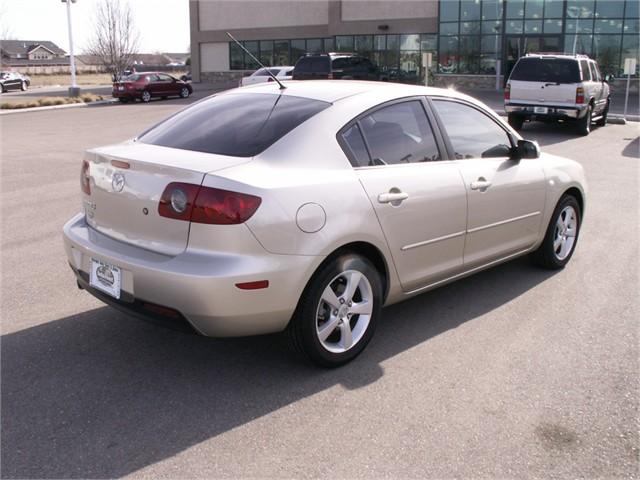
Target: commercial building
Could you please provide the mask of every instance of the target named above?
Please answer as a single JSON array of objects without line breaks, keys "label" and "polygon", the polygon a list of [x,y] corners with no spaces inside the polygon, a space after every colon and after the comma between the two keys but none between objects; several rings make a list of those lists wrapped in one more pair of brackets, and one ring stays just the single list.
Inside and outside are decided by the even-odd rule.
[{"label": "commercial building", "polygon": [[356,52],[370,58],[397,81],[415,83],[424,81],[423,53],[430,52],[433,59],[429,77],[437,84],[452,84],[490,88],[496,86],[496,73],[500,84],[518,58],[528,52],[553,52],[584,53],[596,58],[604,72],[621,76],[625,58],[640,56],[639,0],[395,0],[376,1],[346,0],[234,0],[190,0],[192,71],[194,81],[234,83],[249,70],[257,68],[254,61],[226,36],[227,30],[266,65],[293,65],[302,54],[324,52]]}]

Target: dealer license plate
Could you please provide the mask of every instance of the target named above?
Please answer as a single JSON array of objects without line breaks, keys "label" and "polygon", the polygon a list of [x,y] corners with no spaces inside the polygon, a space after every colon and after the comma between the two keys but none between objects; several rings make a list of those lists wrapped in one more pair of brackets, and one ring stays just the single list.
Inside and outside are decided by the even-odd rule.
[{"label": "dealer license plate", "polygon": [[120,91],[124,91],[124,86],[119,86],[118,89]]},{"label": "dealer license plate", "polygon": [[544,114],[548,113],[548,108],[546,107],[534,107],[534,113],[539,114]]},{"label": "dealer license plate", "polygon": [[117,299],[120,299],[121,279],[121,271],[119,267],[92,258],[91,261],[90,284],[93,287]]}]

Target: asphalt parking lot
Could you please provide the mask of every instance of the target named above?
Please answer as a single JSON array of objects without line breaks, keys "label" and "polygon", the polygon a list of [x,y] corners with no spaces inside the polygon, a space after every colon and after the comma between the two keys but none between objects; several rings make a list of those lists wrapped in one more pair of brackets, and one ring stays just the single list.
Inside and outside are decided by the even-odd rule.
[{"label": "asphalt parking lot", "polygon": [[10,114],[1,117],[1,293],[1,461],[3,478],[99,478],[129,476],[161,478],[189,477],[482,478],[638,477],[639,457],[639,242],[639,122],[596,128],[586,139],[556,125],[526,125],[523,136],[540,141],[543,151],[576,159],[585,166],[590,189],[585,220],[576,253],[567,268],[558,272],[539,271],[522,258],[388,308],[371,344],[355,362],[335,371],[320,370],[300,362],[287,352],[279,336],[218,340],[180,334],[126,317],[77,289],[63,252],[60,228],[80,208],[79,165],[83,149],[128,139],[187,103],[191,99]]}]

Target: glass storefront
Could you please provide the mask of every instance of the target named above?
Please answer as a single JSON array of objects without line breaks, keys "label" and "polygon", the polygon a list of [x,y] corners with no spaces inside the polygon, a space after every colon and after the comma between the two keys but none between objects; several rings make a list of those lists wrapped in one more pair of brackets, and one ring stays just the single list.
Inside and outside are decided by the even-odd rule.
[{"label": "glass storefront", "polygon": [[[346,35],[324,38],[290,39],[243,42],[244,46],[265,65],[294,65],[299,57],[309,53],[338,52],[352,52],[371,58],[392,80],[409,83],[423,82],[422,53],[431,52],[433,57],[432,71],[437,73],[495,75],[497,63],[500,59],[502,73],[507,75],[519,57],[530,52],[558,52],[587,54],[598,61],[603,72],[618,76],[622,74],[625,58],[639,57],[640,39],[639,0],[445,0],[439,2],[438,33]],[[255,69],[258,65],[236,45],[230,42],[229,56],[231,69]]]},{"label": "glass storefront", "polygon": [[531,52],[556,52],[586,54],[597,60],[603,71],[618,76],[622,74],[625,58],[638,55],[639,35],[638,0],[450,0],[440,3],[438,59],[438,73],[478,74],[495,74],[497,60],[501,59],[502,73],[507,75],[519,57]]},{"label": "glass storefront", "polygon": [[[422,52],[431,52],[435,67],[437,47],[437,34],[416,34],[388,35],[344,35],[320,39],[296,39],[268,41],[245,41],[241,43],[266,66],[283,65],[294,65],[299,58],[307,53],[346,52],[359,54],[372,60],[390,80],[405,83],[417,83],[423,81]],[[257,68],[255,62],[234,43],[230,43],[230,66],[232,70],[243,69],[249,70]]]}]

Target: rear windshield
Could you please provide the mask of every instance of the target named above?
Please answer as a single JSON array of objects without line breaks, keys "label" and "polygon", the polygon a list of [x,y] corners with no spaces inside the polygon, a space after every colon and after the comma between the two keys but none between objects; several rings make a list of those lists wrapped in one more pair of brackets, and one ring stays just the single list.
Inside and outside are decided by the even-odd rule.
[{"label": "rear windshield", "polygon": [[132,74],[125,76],[121,79],[124,81],[130,81],[134,82],[139,80],[141,77],[141,75],[137,74]]},{"label": "rear windshield", "polygon": [[581,81],[578,63],[574,60],[554,58],[521,58],[514,68],[509,79],[514,80],[541,82],[568,83],[577,83]]},{"label": "rear windshield", "polygon": [[295,68],[295,72],[310,72],[314,73],[323,72],[329,72],[330,70],[328,57],[303,57],[296,63]]},{"label": "rear windshield", "polygon": [[193,105],[179,112],[141,135],[139,141],[149,144],[187,150],[241,157],[249,157],[259,154],[289,132],[311,117],[330,106],[327,102],[286,95],[252,93],[252,94],[231,94],[216,96]]}]

